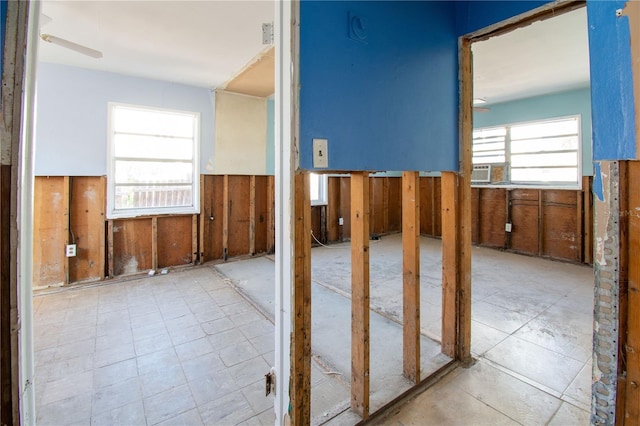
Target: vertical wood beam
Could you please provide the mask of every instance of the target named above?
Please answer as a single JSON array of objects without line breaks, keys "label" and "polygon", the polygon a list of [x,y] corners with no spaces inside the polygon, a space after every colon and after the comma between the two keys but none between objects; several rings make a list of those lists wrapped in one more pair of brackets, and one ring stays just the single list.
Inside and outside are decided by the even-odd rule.
[{"label": "vertical wood beam", "polygon": [[458,247],[457,207],[458,203],[457,175],[452,172],[442,172],[441,183],[442,260],[442,353],[455,359],[457,350],[457,335],[458,331],[457,320],[457,288],[459,280]]},{"label": "vertical wood beam", "polygon": [[576,226],[575,233],[577,237],[577,243],[578,251],[576,261],[582,262],[584,258],[584,251],[583,236],[584,232],[583,221],[584,216],[583,205],[583,191],[577,191],[576,196]]},{"label": "vertical wood beam", "polygon": [[198,215],[194,214],[192,217],[192,223],[191,227],[192,233],[192,264],[194,265],[198,264],[199,254],[198,239],[199,241],[198,235],[199,235],[198,231],[198,227],[199,219]]},{"label": "vertical wood beam", "polygon": [[311,417],[310,410],[311,382],[311,232],[311,216],[309,174],[305,172],[295,174],[294,183],[294,277],[293,309],[294,313],[292,336],[291,373],[292,386],[290,391],[292,424],[297,425],[309,424]]},{"label": "vertical wood beam", "polygon": [[152,227],[151,232],[151,236],[152,242],[151,240],[152,258],[152,265],[151,269],[155,271],[158,267],[158,254],[157,231],[157,216],[153,216],[151,219],[151,223]]},{"label": "vertical wood beam", "polygon": [[420,189],[419,173],[414,171],[405,171],[402,175],[402,231],[403,253],[403,372],[405,377],[417,384],[420,382],[420,255]]},{"label": "vertical wood beam", "polygon": [[108,220],[107,223],[107,272],[110,279],[114,277],[114,228],[113,220]]},{"label": "vertical wood beam", "polygon": [[222,243],[223,253],[223,260],[227,260],[228,256],[228,252],[229,244],[228,246],[229,232],[229,176],[225,174],[223,177],[223,219],[222,217],[223,225]]},{"label": "vertical wood beam", "polygon": [[369,414],[370,362],[370,332],[369,327],[370,315],[369,244],[369,223],[370,219],[369,198],[369,177],[367,172],[356,172],[351,174],[351,238],[352,286],[352,312],[351,363],[352,367],[351,376],[351,409],[366,419]]},{"label": "vertical wood beam", "polygon": [[108,267],[108,260],[104,257],[108,257],[107,248],[108,241],[107,240],[107,226],[105,226],[106,213],[106,197],[107,185],[106,176],[100,176],[100,189],[101,203],[100,207],[101,211],[101,217],[99,235],[99,247],[101,255],[101,264],[99,265],[100,271],[100,279],[105,280],[105,272]]},{"label": "vertical wood beam", "polygon": [[206,216],[204,207],[205,189],[206,180],[204,175],[200,175],[200,205],[199,224],[198,243],[199,241],[198,252],[198,261],[200,264],[204,262],[204,258],[205,234],[204,230],[205,226],[205,216]]},{"label": "vertical wood beam", "polygon": [[69,257],[66,256],[66,247],[70,242],[69,236],[70,234],[70,213],[71,209],[70,202],[70,197],[71,179],[68,175],[63,177],[62,197],[62,227],[64,247],[59,248],[64,253],[63,258],[64,284],[67,285],[70,283],[69,263]]},{"label": "vertical wood beam", "polygon": [[544,211],[543,198],[543,194],[542,190],[538,190],[538,256],[543,255],[545,249],[544,242]]},{"label": "vertical wood beam", "polygon": [[[621,165],[621,178],[620,187],[623,187],[623,177],[626,178],[626,190],[620,194],[621,201],[626,197],[625,210],[621,210],[621,216],[625,215],[628,219],[626,228],[627,246],[621,247],[621,255],[624,249],[625,256],[620,255],[621,271],[626,264],[628,284],[626,303],[620,303],[620,329],[621,337],[618,341],[623,342],[624,331],[626,331],[626,341],[619,347],[620,353],[619,359],[626,360],[626,388],[622,396],[624,398],[625,414],[624,419],[616,417],[617,421],[623,420],[624,424],[637,425],[640,421],[640,390],[638,386],[640,382],[640,315],[637,314],[640,310],[640,259],[638,255],[640,251],[640,217],[638,213],[640,209],[640,192],[636,190],[640,184],[640,161],[627,161],[626,168]],[[623,296],[622,289],[624,276],[621,276],[621,297]],[[622,168],[626,169],[626,177],[622,172]],[[619,376],[623,370],[619,367]]]},{"label": "vertical wood beam", "polygon": [[436,177],[429,177],[430,193],[431,205],[430,203],[431,219],[431,236],[437,236],[437,228],[436,223],[437,213],[435,207],[436,206],[435,202],[436,196],[435,198],[436,188],[435,190],[436,184]]},{"label": "vertical wood beam", "polygon": [[274,176],[268,176],[267,179],[267,247],[266,249],[267,253],[273,253],[275,250],[275,183]]},{"label": "vertical wood beam", "polygon": [[472,105],[473,92],[472,83],[472,59],[470,39],[463,38],[460,46],[462,83],[460,105],[460,132],[461,137],[460,146],[460,173],[458,177],[458,199],[456,219],[457,227],[456,237],[457,271],[457,343],[456,358],[468,365],[472,360],[470,351],[471,343],[471,228],[471,191],[473,114]]},{"label": "vertical wood beam", "polygon": [[584,252],[583,259],[584,263],[591,264],[593,257],[592,241],[593,227],[591,182],[591,179],[588,175],[583,178],[583,204],[584,212],[583,227],[584,231],[583,246],[584,246],[583,251]]},{"label": "vertical wood beam", "polygon": [[253,256],[256,252],[255,247],[255,243],[256,237],[255,232],[256,226],[256,176],[251,174],[250,179],[250,192],[249,196],[250,200],[249,215],[249,254]]}]

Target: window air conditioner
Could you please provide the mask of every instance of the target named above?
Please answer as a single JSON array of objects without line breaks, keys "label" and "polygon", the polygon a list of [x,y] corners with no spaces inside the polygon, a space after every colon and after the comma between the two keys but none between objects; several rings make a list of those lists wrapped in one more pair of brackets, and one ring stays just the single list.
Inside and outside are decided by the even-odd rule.
[{"label": "window air conditioner", "polygon": [[491,165],[475,165],[472,172],[471,177],[471,183],[487,183],[491,181]]}]

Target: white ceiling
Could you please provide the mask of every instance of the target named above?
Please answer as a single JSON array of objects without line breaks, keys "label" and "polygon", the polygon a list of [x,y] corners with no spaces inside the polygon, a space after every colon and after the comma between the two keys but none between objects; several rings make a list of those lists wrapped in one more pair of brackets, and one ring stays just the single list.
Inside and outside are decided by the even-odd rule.
[{"label": "white ceiling", "polygon": [[214,88],[221,86],[241,71],[262,51],[269,47],[262,44],[262,23],[273,22],[274,4],[271,0],[245,1],[146,1],[68,1],[46,0],[42,2],[41,13],[51,18],[50,23],[43,20],[40,31],[101,51],[104,57],[94,59],[59,46],[43,42],[39,43],[39,59],[44,61],[180,83],[201,87]]},{"label": "white ceiling", "polygon": [[474,76],[474,98],[483,98],[490,104],[588,86],[590,79],[586,8],[581,8],[513,31],[487,40],[474,43],[472,47],[474,58],[473,68]]},{"label": "white ceiling", "polygon": [[[41,32],[57,36],[103,52],[102,59],[94,59],[56,45],[40,42],[39,59],[44,61],[211,88],[221,87],[245,68],[260,53],[269,47],[262,45],[262,23],[273,21],[274,4],[271,0],[191,1],[125,1],[121,0],[101,1],[92,0],[72,1],[44,0],[40,11],[52,19],[41,27]],[[589,82],[588,49],[586,10],[582,8],[490,39],[473,44],[474,60],[474,98],[485,98],[489,104],[587,86]]]}]

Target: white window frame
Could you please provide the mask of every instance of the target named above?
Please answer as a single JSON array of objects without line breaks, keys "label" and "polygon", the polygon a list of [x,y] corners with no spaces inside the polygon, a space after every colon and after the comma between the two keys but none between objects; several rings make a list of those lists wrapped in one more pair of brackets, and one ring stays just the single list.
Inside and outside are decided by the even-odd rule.
[{"label": "white window frame", "polygon": [[[582,138],[581,115],[579,114],[542,119],[487,126],[474,129],[479,130],[499,128],[503,127],[507,129],[505,140],[505,163],[474,163],[474,165],[504,166],[507,178],[506,183],[497,184],[476,182],[472,183],[472,187],[488,188],[518,188],[549,189],[582,190],[583,165],[582,152]],[[578,139],[577,158],[577,171],[576,182],[552,182],[546,183],[541,181],[533,182],[527,182],[513,181],[511,177],[511,128],[516,126],[547,123],[557,121],[569,120],[574,118],[577,122],[577,135]],[[472,151],[473,149],[473,140],[472,142]]]},{"label": "white window frame", "polygon": [[[200,214],[200,188],[199,165],[201,121],[200,113],[198,112],[145,106],[113,102],[108,102],[108,109],[107,166],[107,219],[113,219],[130,218],[144,216],[152,216],[170,214]],[[176,113],[190,115],[194,117],[194,130],[193,149],[192,172],[192,204],[188,206],[162,207],[150,207],[126,209],[116,209],[115,204],[115,167],[116,163],[114,155],[114,137],[115,133],[114,122],[114,110],[118,107],[125,107],[149,111],[155,111],[169,113]]]},{"label": "white window frame", "polygon": [[311,198],[311,205],[313,206],[328,205],[328,175],[326,174],[310,173],[310,185],[313,184],[312,180],[311,175],[318,176],[318,186],[317,190],[319,195],[317,198]]}]

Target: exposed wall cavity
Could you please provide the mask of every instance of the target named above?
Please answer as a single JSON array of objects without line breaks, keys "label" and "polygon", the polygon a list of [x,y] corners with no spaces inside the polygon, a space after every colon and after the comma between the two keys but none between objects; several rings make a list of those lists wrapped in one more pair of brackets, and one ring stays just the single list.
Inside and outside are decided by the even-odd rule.
[{"label": "exposed wall cavity", "polygon": [[620,245],[620,179],[618,162],[601,162],[597,168],[602,185],[600,196],[594,198],[594,230],[596,242],[594,262],[595,282],[594,319],[594,346],[591,423],[599,425],[615,425],[615,408],[618,367],[618,335],[620,267],[619,249]]}]

